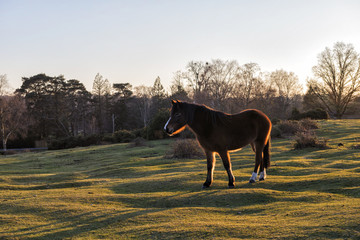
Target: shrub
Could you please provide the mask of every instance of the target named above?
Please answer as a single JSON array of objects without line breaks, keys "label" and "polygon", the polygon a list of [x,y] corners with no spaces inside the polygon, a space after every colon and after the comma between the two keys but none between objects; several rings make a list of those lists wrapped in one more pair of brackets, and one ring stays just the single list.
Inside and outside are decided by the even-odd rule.
[{"label": "shrub", "polygon": [[292,110],[291,117],[288,119],[293,120],[299,120],[307,118],[315,120],[328,119],[330,118],[328,114],[325,110],[319,108],[310,110],[302,113],[300,113],[298,109],[295,108]]},{"label": "shrub", "polygon": [[105,134],[102,139],[103,142],[110,143],[115,143],[115,140],[113,134]]},{"label": "shrub", "polygon": [[352,146],[352,149],[360,149],[360,144],[356,144]]},{"label": "shrub", "polygon": [[165,124],[169,118],[169,111],[166,109],[160,109],[159,111],[154,117],[151,121],[146,130],[147,130],[147,136],[146,136],[149,140],[162,139],[166,137],[168,137],[167,136],[163,129]]},{"label": "shrub", "polygon": [[169,158],[205,158],[205,155],[202,149],[199,145],[196,139],[179,139],[172,143],[169,150],[164,157]]},{"label": "shrub", "polygon": [[277,126],[280,131],[281,136],[286,135],[294,135],[298,132],[304,132],[305,130],[305,129],[298,121],[284,120],[286,121],[281,121]]},{"label": "shrub", "polygon": [[355,138],[355,142],[354,146],[353,144],[351,148],[354,149],[360,149],[360,138]]},{"label": "shrub", "polygon": [[308,131],[304,132],[300,132],[296,134],[295,141],[296,141],[295,146],[294,144],[295,149],[312,148],[326,149],[330,147],[327,144],[328,139],[318,139],[318,138],[315,134]]},{"label": "shrub", "polygon": [[35,138],[30,136],[28,137],[23,138],[22,136],[18,135],[17,135],[13,137],[15,138],[13,139],[9,139],[7,143],[7,147],[8,149],[15,148],[32,148],[37,147],[35,143],[36,141],[36,139]]},{"label": "shrub", "polygon": [[271,137],[276,138],[280,138],[281,136],[281,131],[277,125],[276,125],[272,127],[271,133]]},{"label": "shrub", "polygon": [[308,118],[306,118],[299,121],[299,122],[302,127],[306,130],[310,130],[317,129],[319,128],[317,122]]},{"label": "shrub", "polygon": [[128,130],[119,130],[114,133],[113,136],[116,142],[121,143],[126,143],[131,141],[135,139],[135,134]]},{"label": "shrub", "polygon": [[330,118],[328,113],[325,110],[321,109],[318,108],[318,109],[309,110],[309,111],[302,113],[302,118],[308,118],[316,120],[327,119],[329,119]]},{"label": "shrub", "polygon": [[83,146],[98,145],[102,140],[103,136],[99,134],[93,134],[91,135],[83,136],[79,136],[77,141],[78,145],[76,146]]},{"label": "shrub", "polygon": [[77,147],[81,146],[81,147],[93,145],[96,145],[100,143],[102,139],[102,135],[93,134],[95,135],[81,136],[74,136],[58,139],[54,139],[50,140],[48,144],[48,150],[64,149]]},{"label": "shrub", "polygon": [[296,107],[292,109],[291,116],[289,119],[290,120],[297,120],[301,119],[301,114],[299,110],[298,110]]},{"label": "shrub", "polygon": [[140,147],[147,146],[147,142],[144,138],[140,137],[135,138],[133,141],[132,140],[128,146],[129,148]]},{"label": "shrub", "polygon": [[13,155],[19,153],[19,152],[13,150],[9,150],[3,151],[3,148],[0,152],[0,155]]},{"label": "shrub", "polygon": [[271,118],[272,125],[278,125],[276,124],[280,123],[281,120],[277,118],[273,118],[272,120]]},{"label": "shrub", "polygon": [[303,119],[299,121],[292,120],[288,120],[282,121],[281,122],[274,126],[273,125],[271,136],[274,137],[280,137],[296,135],[297,133],[309,131],[316,129],[318,129],[318,125],[316,121],[309,119]]},{"label": "shrub", "polygon": [[138,129],[132,130],[132,132],[135,136],[137,138],[146,138],[147,130],[146,128],[142,128]]}]

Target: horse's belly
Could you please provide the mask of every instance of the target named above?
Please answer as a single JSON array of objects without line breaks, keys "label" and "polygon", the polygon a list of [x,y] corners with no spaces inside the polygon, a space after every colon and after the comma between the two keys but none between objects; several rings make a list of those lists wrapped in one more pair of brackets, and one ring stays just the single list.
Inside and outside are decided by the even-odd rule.
[{"label": "horse's belly", "polygon": [[241,144],[231,145],[227,147],[227,150],[232,151],[236,151],[240,150],[244,147],[250,143],[246,143],[248,144]]},{"label": "horse's belly", "polygon": [[228,141],[230,142],[227,145],[227,149],[230,151],[234,151],[239,150],[244,147],[251,143],[254,139],[253,138],[249,138],[243,139],[241,140],[237,138],[234,138]]},{"label": "horse's belly", "polygon": [[202,138],[198,136],[198,139],[200,144],[204,149],[217,152],[225,150],[231,151],[235,151],[239,150],[254,141],[254,136],[249,135],[245,138],[240,137],[245,135],[239,134],[238,134],[231,136],[230,134],[226,135],[222,134],[224,135],[212,135],[208,138]]}]

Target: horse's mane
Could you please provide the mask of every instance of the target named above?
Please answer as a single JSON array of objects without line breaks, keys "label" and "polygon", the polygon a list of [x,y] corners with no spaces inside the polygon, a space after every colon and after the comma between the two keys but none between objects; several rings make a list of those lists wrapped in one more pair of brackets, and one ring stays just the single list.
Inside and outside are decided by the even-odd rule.
[{"label": "horse's mane", "polygon": [[227,119],[228,114],[225,113],[220,111],[215,110],[205,105],[203,105],[192,103],[183,102],[184,106],[186,106],[187,110],[187,121],[188,123],[192,123],[196,112],[205,115],[206,119],[208,123],[212,123],[213,125],[217,125],[220,123],[225,123]]}]

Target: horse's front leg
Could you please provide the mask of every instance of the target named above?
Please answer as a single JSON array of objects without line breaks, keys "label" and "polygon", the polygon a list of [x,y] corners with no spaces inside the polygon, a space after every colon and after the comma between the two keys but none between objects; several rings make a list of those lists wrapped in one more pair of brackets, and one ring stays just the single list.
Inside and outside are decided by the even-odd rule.
[{"label": "horse's front leg", "polygon": [[213,174],[215,166],[216,159],[213,152],[209,151],[206,150],[207,164],[207,177],[205,183],[203,185],[203,189],[206,188],[210,187],[213,181]]},{"label": "horse's front leg", "polygon": [[226,169],[228,176],[229,180],[228,187],[230,188],[234,188],[235,186],[235,178],[233,174],[232,169],[230,158],[228,151],[221,151],[223,152],[219,152],[219,154],[223,162],[224,168]]}]

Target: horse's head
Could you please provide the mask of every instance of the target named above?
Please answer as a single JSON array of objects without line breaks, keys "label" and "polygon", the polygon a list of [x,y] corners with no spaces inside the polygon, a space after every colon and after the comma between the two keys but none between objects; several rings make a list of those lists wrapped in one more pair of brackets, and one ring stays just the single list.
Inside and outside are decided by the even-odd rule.
[{"label": "horse's head", "polygon": [[171,136],[177,134],[185,129],[187,123],[185,115],[184,107],[183,106],[184,103],[177,101],[172,100],[172,105],[170,118],[165,125],[164,128],[165,132]]}]

